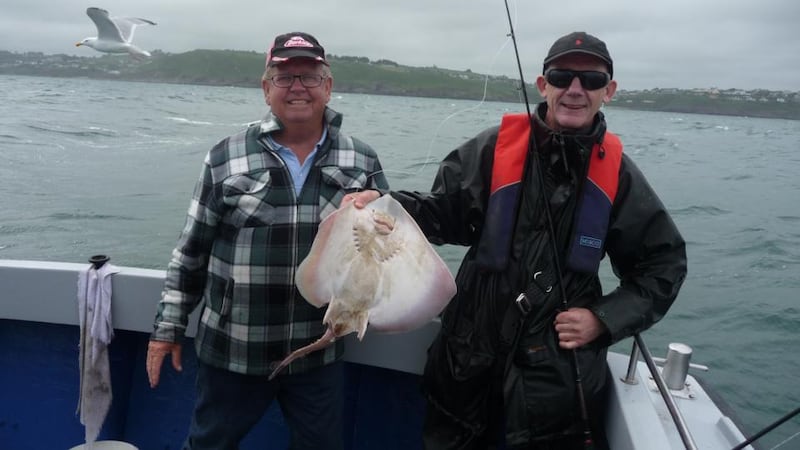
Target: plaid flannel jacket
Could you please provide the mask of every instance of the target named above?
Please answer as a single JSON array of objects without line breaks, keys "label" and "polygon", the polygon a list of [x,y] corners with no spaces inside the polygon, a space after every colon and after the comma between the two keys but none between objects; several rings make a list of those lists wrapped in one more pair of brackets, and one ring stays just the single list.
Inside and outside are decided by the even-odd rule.
[{"label": "plaid flannel jacket", "polygon": [[[185,332],[189,315],[198,305],[202,307],[195,344],[199,360],[210,365],[243,374],[268,374],[275,363],[283,359],[289,352],[313,342],[324,333],[324,308],[318,309],[304,300],[295,286],[295,270],[309,251],[321,219],[335,210],[346,193],[367,188],[388,189],[388,184],[376,153],[365,143],[340,133],[342,115],[326,107],[327,138],[317,153],[311,170],[299,196],[295,195],[290,175],[284,163],[267,143],[266,135],[282,127],[273,115],[219,142],[206,156],[201,176],[196,185],[185,225],[168,266],[164,290],[157,310],[152,340],[179,342]],[[286,373],[302,372],[339,359],[344,349],[340,339],[334,345],[293,362]]]}]

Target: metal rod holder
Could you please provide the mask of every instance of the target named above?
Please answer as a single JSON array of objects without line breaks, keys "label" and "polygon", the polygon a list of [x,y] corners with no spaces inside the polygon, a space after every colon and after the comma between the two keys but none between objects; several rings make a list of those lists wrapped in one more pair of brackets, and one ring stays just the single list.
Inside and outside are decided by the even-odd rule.
[{"label": "metal rod holder", "polygon": [[98,255],[94,255],[89,258],[89,262],[93,265],[95,269],[97,269],[101,268],[104,264],[110,260],[110,257],[106,255],[100,254]]},{"label": "metal rod holder", "polygon": [[669,389],[676,390],[682,390],[685,386],[685,382],[689,371],[692,349],[687,345],[680,343],[670,343],[668,347],[668,351],[665,364],[662,371],[662,375],[666,385]]}]

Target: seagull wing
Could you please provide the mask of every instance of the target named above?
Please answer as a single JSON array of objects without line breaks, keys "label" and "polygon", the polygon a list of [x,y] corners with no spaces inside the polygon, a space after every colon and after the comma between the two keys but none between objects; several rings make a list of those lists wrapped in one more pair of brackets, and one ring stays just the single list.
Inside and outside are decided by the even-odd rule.
[{"label": "seagull wing", "polygon": [[115,23],[117,28],[118,28],[122,38],[125,42],[130,43],[133,38],[135,27],[138,25],[156,25],[156,23],[146,19],[131,17],[115,17],[110,19]]},{"label": "seagull wing", "polygon": [[117,25],[110,19],[108,11],[100,8],[90,7],[85,11],[95,24],[98,31],[98,40],[104,40],[121,42],[125,41]]}]

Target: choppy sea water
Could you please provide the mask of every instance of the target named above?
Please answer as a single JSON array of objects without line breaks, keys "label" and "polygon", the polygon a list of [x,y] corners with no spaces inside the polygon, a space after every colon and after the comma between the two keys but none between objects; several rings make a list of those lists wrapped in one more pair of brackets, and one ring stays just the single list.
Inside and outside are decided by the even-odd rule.
[{"label": "choppy sea water", "polygon": [[[689,275],[679,298],[666,318],[643,336],[655,355],[664,356],[668,342],[684,342],[694,349],[693,362],[711,366],[711,372],[697,374],[722,395],[752,434],[800,405],[798,378],[800,371],[800,153],[800,121],[620,110],[612,107],[605,110],[611,129],[622,137],[626,152],[633,157],[671,211],[688,243]],[[93,80],[0,76],[0,258],[84,262],[95,253],[109,254],[116,265],[164,269],[183,223],[190,196],[205,153],[215,142],[263,115],[266,110],[260,89],[118,82]],[[343,129],[377,149],[393,188],[428,190],[439,160],[456,145],[498,121],[501,114],[525,109],[517,104],[334,93],[330,106],[346,115]],[[800,419],[795,418],[761,440],[763,448],[771,448],[800,431]],[[447,246],[440,251],[455,271],[464,249]],[[604,284],[611,288],[615,279],[605,267]],[[780,448],[800,448],[797,438]],[[614,349],[629,352],[629,340]]]}]

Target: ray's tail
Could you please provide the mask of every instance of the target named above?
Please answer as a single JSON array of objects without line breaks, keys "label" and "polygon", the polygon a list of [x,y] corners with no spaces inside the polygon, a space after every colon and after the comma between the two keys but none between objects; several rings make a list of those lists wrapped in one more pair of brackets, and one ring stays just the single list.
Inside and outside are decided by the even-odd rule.
[{"label": "ray's tail", "polygon": [[296,359],[304,356],[315,351],[323,349],[335,341],[336,336],[331,326],[329,326],[326,331],[325,334],[316,341],[291,353],[278,364],[270,375],[268,380],[272,380],[276,376],[287,366]]}]

